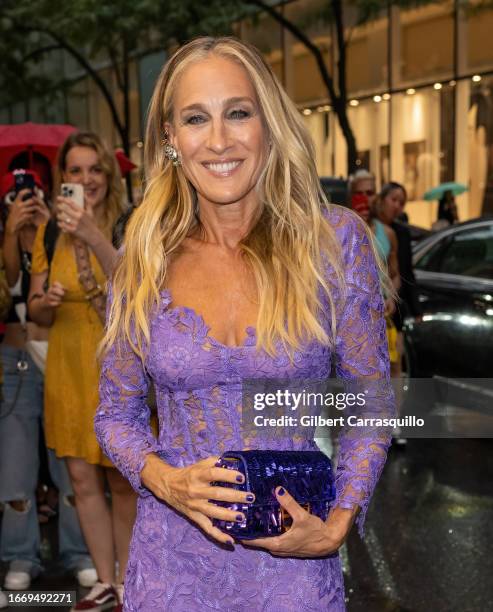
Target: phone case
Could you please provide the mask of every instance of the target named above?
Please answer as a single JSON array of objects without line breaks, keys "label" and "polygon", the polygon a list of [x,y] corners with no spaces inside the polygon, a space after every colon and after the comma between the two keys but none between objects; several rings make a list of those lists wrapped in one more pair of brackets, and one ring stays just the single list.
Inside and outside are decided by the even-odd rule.
[{"label": "phone case", "polygon": [[84,208],[84,193],[83,186],[79,184],[73,183],[62,183],[61,188],[61,196],[72,199],[77,206]]}]

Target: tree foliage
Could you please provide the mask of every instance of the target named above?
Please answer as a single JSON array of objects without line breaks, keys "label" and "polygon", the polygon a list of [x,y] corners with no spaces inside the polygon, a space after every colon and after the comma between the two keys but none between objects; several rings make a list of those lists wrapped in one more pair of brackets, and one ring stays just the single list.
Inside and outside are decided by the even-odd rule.
[{"label": "tree foliage", "polygon": [[[129,62],[132,57],[167,48],[200,34],[230,33],[236,7],[240,7],[240,2],[230,2],[226,5],[219,0],[200,2],[191,0],[80,0],[2,0],[0,11],[0,102],[1,106],[57,91],[69,84],[63,71],[48,74],[42,70],[47,57],[51,55],[50,66],[57,65],[53,55],[61,50],[70,55],[82,71],[93,79],[108,103],[116,128],[120,135],[124,148],[128,149],[129,119],[128,99],[129,87]],[[123,100],[123,110],[119,109],[112,92],[98,73],[99,67],[109,62]]]},{"label": "tree foliage", "polygon": [[[440,0],[324,0],[314,3],[302,20],[295,23],[287,18],[281,2],[272,0],[146,0],[23,0],[2,0],[0,7],[0,107],[39,96],[54,97],[72,84],[63,69],[47,72],[46,66],[55,66],[61,50],[73,59],[84,75],[91,77],[106,101],[123,147],[128,153],[130,128],[129,67],[130,59],[178,45],[197,35],[231,34],[235,22],[246,17],[258,18],[260,12],[265,12],[275,19],[306,47],[315,59],[323,82],[347,143],[349,172],[355,168],[357,152],[355,139],[347,115],[346,51],[352,28],[370,21],[389,9],[391,5],[409,8]],[[335,70],[326,64],[322,50],[308,35],[306,25],[315,20],[331,26],[337,51],[337,65]],[[114,75],[121,104],[100,74],[100,66],[109,64]],[[458,0],[457,7],[465,11],[471,6],[489,6],[492,0]]]}]

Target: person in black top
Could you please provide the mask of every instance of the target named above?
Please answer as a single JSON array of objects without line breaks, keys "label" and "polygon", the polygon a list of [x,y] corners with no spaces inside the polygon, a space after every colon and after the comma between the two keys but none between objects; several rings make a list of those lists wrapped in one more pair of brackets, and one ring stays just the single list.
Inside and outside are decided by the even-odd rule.
[{"label": "person in black top", "polygon": [[[396,182],[389,182],[383,186],[378,196],[375,207],[376,213],[380,221],[393,229],[397,237],[398,244],[397,255],[401,282],[398,294],[399,299],[393,316],[393,320],[398,332],[397,346],[400,357],[395,373],[398,377],[402,375],[402,356],[404,351],[403,328],[403,322],[406,317],[420,317],[422,313],[418,297],[412,261],[411,235],[407,224],[400,221],[404,214],[404,209],[407,198],[407,194],[404,186]],[[398,444],[404,444],[406,440],[397,434],[395,439]]]},{"label": "person in black top", "polygon": [[398,240],[398,261],[401,280],[401,286],[399,292],[400,301],[394,315],[394,321],[398,330],[401,332],[404,318],[408,316],[418,317],[422,314],[418,297],[412,261],[411,235],[407,224],[399,220],[404,213],[404,209],[407,198],[405,187],[396,182],[390,182],[383,186],[379,195],[376,208],[378,217],[381,221],[394,229]]}]

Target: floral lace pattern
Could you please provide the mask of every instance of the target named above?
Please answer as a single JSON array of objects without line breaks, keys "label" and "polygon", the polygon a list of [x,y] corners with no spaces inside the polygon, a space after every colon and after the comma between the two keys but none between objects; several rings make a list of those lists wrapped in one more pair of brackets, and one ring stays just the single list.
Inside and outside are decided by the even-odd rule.
[{"label": "floral lace pattern", "polygon": [[[119,353],[114,346],[104,358],[100,384],[100,403],[95,420],[96,433],[103,450],[139,493],[138,511],[131,544],[125,584],[125,610],[141,612],[155,610],[290,611],[345,611],[343,577],[338,553],[322,559],[285,559],[237,545],[233,552],[209,539],[194,525],[157,498],[141,484],[140,475],[147,454],[153,451],[173,466],[183,466],[232,449],[264,448],[308,450],[316,448],[314,440],[293,438],[258,439],[246,437],[241,428],[242,379],[327,379],[333,366],[338,376],[349,383],[359,378],[367,383],[366,414],[391,416],[393,410],[382,300],[374,255],[360,221],[350,212],[334,206],[329,214],[343,248],[347,287],[344,299],[337,295],[338,313],[337,343],[334,352],[314,341],[295,354],[292,362],[280,346],[275,359],[255,348],[255,329],[249,328],[243,344],[234,348],[226,346],[209,336],[209,329],[200,315],[188,307],[173,307],[170,293],[165,289],[151,321],[151,340],[143,364],[128,347]],[[337,505],[346,508],[361,507],[357,521],[361,534],[366,510],[386,458],[391,432],[380,429],[343,430],[336,472]],[[151,433],[146,397],[150,379],[154,382],[159,418],[158,440]]]}]

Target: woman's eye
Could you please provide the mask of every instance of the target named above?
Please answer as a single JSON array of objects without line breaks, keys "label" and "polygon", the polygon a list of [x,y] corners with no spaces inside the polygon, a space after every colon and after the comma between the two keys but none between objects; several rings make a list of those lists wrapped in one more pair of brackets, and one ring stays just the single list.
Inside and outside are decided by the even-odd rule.
[{"label": "woman's eye", "polygon": [[234,109],[236,110],[232,110],[229,114],[229,118],[236,120],[240,119],[245,119],[249,117],[250,115],[251,114],[247,111],[242,109]]},{"label": "woman's eye", "polygon": [[194,115],[186,119],[186,123],[194,125],[202,123],[205,121],[205,117],[201,115]]}]

